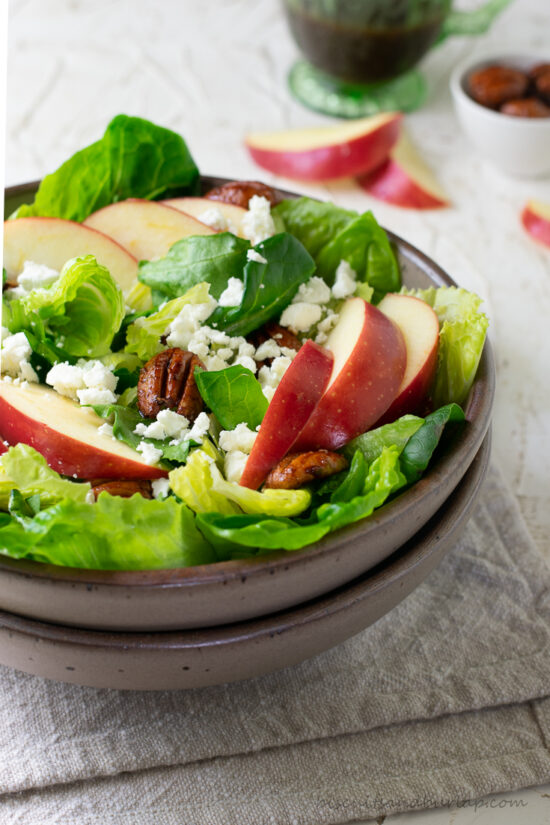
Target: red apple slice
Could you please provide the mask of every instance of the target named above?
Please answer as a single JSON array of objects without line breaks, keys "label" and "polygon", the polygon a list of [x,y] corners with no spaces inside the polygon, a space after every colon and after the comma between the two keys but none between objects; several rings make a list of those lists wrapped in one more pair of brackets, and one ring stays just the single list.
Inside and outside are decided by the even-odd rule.
[{"label": "red apple slice", "polygon": [[550,204],[544,203],[539,201],[531,200],[526,205],[521,215],[521,219],[524,227],[529,234],[537,241],[549,247],[550,247]]},{"label": "red apple slice", "polygon": [[123,290],[127,290],[135,283],[137,274],[137,260],[125,249],[111,238],[97,230],[72,221],[50,217],[24,217],[16,219],[8,220],[4,224],[4,266],[7,272],[8,282],[15,283],[16,277],[22,270],[25,261],[32,261],[60,271],[66,261],[74,257],[89,254],[94,255],[99,262],[106,267]]},{"label": "red apple slice", "polygon": [[283,376],[269,405],[257,437],[244,469],[240,484],[251,489],[257,489],[265,479],[271,469],[285,456],[294,440],[305,424],[325,390],[332,370],[333,359],[330,353],[309,339],[301,348]]},{"label": "red apple slice", "polygon": [[402,117],[401,113],[389,112],[333,126],[268,133],[257,133],[246,136],[245,143],[252,157],[258,165],[276,174],[301,180],[319,181],[359,175],[375,168],[385,159],[398,138]]},{"label": "red apple slice", "polygon": [[219,210],[226,219],[235,229],[237,234],[242,237],[243,235],[241,226],[243,217],[247,214],[247,210],[242,207],[235,204],[226,203],[222,201],[215,201],[207,198],[193,197],[184,197],[165,200],[159,203],[177,209],[190,215],[200,221],[203,214],[209,210],[215,208]]},{"label": "red apple slice", "polygon": [[392,149],[388,158],[377,168],[358,179],[359,185],[371,195],[383,201],[406,208],[419,209],[431,209],[449,206],[449,201],[432,172],[421,158],[409,138],[402,133],[397,143]]},{"label": "red apple slice", "polygon": [[95,212],[86,219],[84,224],[100,231],[112,238],[139,260],[149,260],[164,257],[174,243],[184,237],[195,235],[205,235],[214,234],[214,230],[190,216],[170,207],[151,201],[139,199],[128,199],[107,206]]},{"label": "red apple slice", "polygon": [[344,305],[337,324],[329,336],[326,346],[335,355],[331,377],[326,390],[304,428],[291,447],[293,453],[321,448],[338,449],[351,439],[369,429],[380,417],[392,403],[399,389],[406,368],[406,349],[402,333],[396,325],[380,310],[360,298],[351,298]]},{"label": "red apple slice", "polygon": [[98,478],[152,479],[167,476],[166,471],[146,464],[140,454],[122,442],[98,432],[98,427],[104,422],[90,407],[84,407],[46,387],[36,384],[20,385],[0,380],[0,430],[3,438],[11,444],[22,442],[33,447],[45,457],[49,465],[59,473],[84,479]]},{"label": "red apple slice", "polygon": [[400,329],[404,337],[407,354],[406,368],[396,397],[388,409],[378,421],[376,426],[392,421],[405,414],[418,414],[423,412],[436,369],[439,337],[439,323],[437,315],[427,303],[416,297],[397,294],[387,294],[378,305],[378,309],[390,318]]}]

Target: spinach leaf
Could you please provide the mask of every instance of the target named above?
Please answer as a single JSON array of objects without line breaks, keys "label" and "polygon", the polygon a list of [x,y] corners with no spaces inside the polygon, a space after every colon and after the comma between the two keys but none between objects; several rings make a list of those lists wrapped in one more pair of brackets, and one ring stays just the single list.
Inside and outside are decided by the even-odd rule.
[{"label": "spinach leaf", "polygon": [[395,421],[368,431],[350,441],[344,448],[345,455],[352,458],[355,454],[359,449],[369,464],[380,455],[384,447],[395,445],[401,452],[410,438],[424,424],[424,419],[411,415],[405,415]]},{"label": "spinach leaf", "polygon": [[231,430],[244,421],[250,429],[255,429],[262,421],[268,406],[267,400],[263,393],[259,383],[250,370],[240,365],[235,365],[219,371],[195,370],[195,377],[198,389],[205,403],[213,412],[224,429]]},{"label": "spinach leaf", "polygon": [[401,468],[406,477],[408,483],[412,483],[418,480],[428,465],[434,451],[438,444],[446,424],[450,422],[462,422],[466,419],[463,410],[454,402],[438,409],[426,417],[422,426],[409,439],[401,455]]},{"label": "spinach leaf", "polygon": [[247,251],[250,247],[250,243],[227,232],[215,235],[186,237],[172,245],[167,255],[159,260],[141,263],[137,279],[150,286],[156,299],[157,293],[163,296],[163,300],[179,297],[196,284],[207,281],[210,285],[210,294],[218,299],[226,287],[230,277],[242,278],[247,259]]},{"label": "spinach leaf", "polygon": [[218,307],[209,319],[209,325],[223,330],[233,336],[246,335],[280,313],[291,301],[301,284],[309,279],[315,270],[315,263],[305,248],[298,240],[288,233],[283,233],[271,237],[254,248],[267,260],[266,264],[249,260],[244,269],[244,293],[240,305],[236,307]]},{"label": "spinach leaf", "polygon": [[341,260],[346,260],[357,274],[358,280],[367,282],[374,290],[374,301],[377,302],[388,292],[398,291],[402,285],[398,265],[385,231],[379,226],[371,212],[367,212],[352,221],[338,234],[322,248],[317,257],[318,273],[330,286],[334,281],[334,275]]},{"label": "spinach leaf", "polygon": [[198,179],[198,170],[182,137],[169,130],[137,117],[118,115],[110,123],[101,139],[75,154],[56,171],[43,179],[32,205],[21,205],[15,216],[48,216],[82,221],[93,212],[111,203],[131,197],[150,199],[168,197],[185,192],[194,194]]},{"label": "spinach leaf", "polygon": [[286,230],[299,240],[315,260],[323,248],[327,244],[327,240],[336,236],[353,220],[357,217],[357,212],[346,210],[327,202],[322,202],[306,197],[296,199],[285,200],[272,209],[272,215],[282,218]]},{"label": "spinach leaf", "polygon": [[152,420],[143,418],[137,409],[115,404],[108,405],[93,405],[94,412],[102,418],[112,422],[114,437],[136,450],[139,444],[143,441],[150,443],[162,451],[162,460],[174,463],[182,463],[186,461],[192,442],[188,441],[171,445],[168,439],[164,440],[154,439],[137,435],[134,431],[138,423],[151,424]]}]

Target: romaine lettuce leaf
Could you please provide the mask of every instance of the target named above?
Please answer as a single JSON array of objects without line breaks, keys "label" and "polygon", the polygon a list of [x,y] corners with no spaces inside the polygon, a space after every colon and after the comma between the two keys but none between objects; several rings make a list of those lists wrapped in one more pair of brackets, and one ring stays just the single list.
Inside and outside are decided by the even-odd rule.
[{"label": "romaine lettuce leaf", "polygon": [[423,300],[433,308],[440,320],[440,331],[438,355],[438,363],[432,395],[433,405],[436,407],[453,402],[460,404],[464,402],[473,383],[481,356],[489,322],[487,316],[478,309],[482,301],[478,295],[461,288],[449,287],[422,289],[401,290],[406,294],[413,295]]},{"label": "romaine lettuce leaf", "polygon": [[24,498],[38,495],[41,507],[47,506],[62,499],[70,499],[80,502],[84,502],[91,488],[89,483],[75,482],[63,478],[48,465],[45,458],[33,448],[20,442],[15,446],[11,447],[0,457],[0,509],[8,510],[10,493],[14,488],[20,491]]},{"label": "romaine lettuce leaf", "polygon": [[105,267],[98,263],[94,256],[87,255],[67,261],[61,272],[59,279],[48,289],[36,289],[20,299],[8,302],[7,311],[9,328],[12,332],[19,331],[14,328],[19,323],[19,329],[28,330],[32,333],[36,332],[38,318],[53,340],[54,346],[60,348],[72,356],[98,357],[109,351],[110,344],[124,317],[124,301],[121,289]]},{"label": "romaine lettuce leaf", "polygon": [[195,381],[205,404],[212,410],[224,430],[233,430],[240,422],[245,422],[250,429],[255,429],[263,420],[268,404],[258,381],[250,370],[240,365],[236,365],[217,371],[195,370]]},{"label": "romaine lettuce leaf", "polygon": [[240,305],[236,307],[218,307],[208,321],[209,325],[214,326],[233,336],[246,335],[271,319],[278,316],[291,301],[301,284],[308,280],[315,270],[315,263],[302,244],[290,234],[284,233],[271,237],[254,247],[257,252],[267,260],[266,264],[255,261],[248,261],[244,269],[244,293]]},{"label": "romaine lettuce leaf", "polygon": [[82,221],[93,212],[111,203],[129,198],[157,199],[185,193],[194,194],[198,179],[198,170],[182,137],[174,132],[137,117],[118,115],[109,124],[101,139],[75,154],[54,173],[46,176],[40,185],[33,204],[20,206],[15,216],[47,216]]},{"label": "romaine lettuce leaf", "polygon": [[218,234],[205,236],[190,236],[176,242],[165,257],[154,261],[141,262],[138,275],[139,281],[169,299],[175,298],[185,293],[189,288],[201,282],[208,282],[210,286],[210,294],[217,299],[226,288],[230,277],[242,278],[250,242],[226,232]]},{"label": "romaine lettuce leaf", "polygon": [[128,499],[109,495],[103,491],[94,505],[65,499],[41,511],[32,518],[0,520],[0,553],[17,558],[26,558],[59,565],[91,569],[116,569],[127,570],[173,568],[209,563],[216,560],[211,548],[195,526],[193,515],[189,509],[171,496],[163,501],[148,500],[137,494]]},{"label": "romaine lettuce leaf", "polygon": [[141,317],[128,326],[127,333],[127,343],[124,351],[131,353],[135,353],[143,362],[147,361],[165,348],[159,339],[165,333],[168,327],[186,304],[192,304],[207,303],[209,296],[209,286],[205,283],[200,283],[188,290],[185,294],[166,303],[162,308],[146,317]]}]

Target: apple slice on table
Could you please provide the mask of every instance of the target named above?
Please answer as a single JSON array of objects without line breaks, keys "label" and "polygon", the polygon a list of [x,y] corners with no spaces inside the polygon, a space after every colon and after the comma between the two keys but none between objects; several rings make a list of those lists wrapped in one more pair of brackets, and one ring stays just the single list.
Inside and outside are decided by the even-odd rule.
[{"label": "apple slice on table", "polygon": [[448,199],[432,172],[420,156],[408,136],[402,132],[398,141],[391,151],[388,158],[376,169],[358,178],[358,182],[362,189],[380,200],[406,208],[419,209],[435,209],[449,206]]},{"label": "apple slice on table", "polygon": [[183,197],[165,200],[160,203],[186,213],[200,221],[202,216],[205,212],[214,208],[218,209],[230,224],[234,226],[237,234],[242,237],[242,219],[247,213],[246,209],[237,205],[200,197]]},{"label": "apple slice on table", "polygon": [[406,350],[404,338],[396,324],[377,308],[360,298],[351,298],[344,305],[337,322],[326,343],[327,348],[333,353],[334,361],[330,380],[324,393],[307,423],[291,447],[292,453],[323,448],[335,450],[373,426],[388,408],[397,395],[406,368]]},{"label": "apple slice on table", "polygon": [[215,234],[214,230],[181,211],[159,203],[141,199],[128,199],[107,206],[93,213],[84,221],[84,225],[98,230],[111,237],[138,260],[151,260],[165,256],[174,243],[184,237],[195,235],[206,235]]},{"label": "apple slice on table", "polygon": [[523,210],[521,216],[522,223],[527,232],[537,241],[549,247],[550,247],[550,204],[544,203],[539,201],[531,200],[527,204]]},{"label": "apple slice on table", "polygon": [[248,151],[258,165],[276,174],[299,180],[321,181],[359,175],[375,168],[385,159],[398,138],[402,117],[401,113],[389,112],[333,126],[267,133],[256,133],[248,135],[245,140]]},{"label": "apple slice on table", "polygon": [[149,479],[164,477],[168,474],[160,468],[146,464],[140,454],[124,443],[98,432],[98,427],[104,422],[90,407],[81,407],[78,403],[58,394],[54,390],[37,384],[20,385],[0,380],[0,430],[3,438],[11,444],[22,442],[33,447],[45,457],[49,465],[59,473],[84,479],[100,478]]},{"label": "apple slice on table", "polygon": [[325,390],[332,370],[333,358],[329,352],[309,339],[300,349],[283,376],[269,405],[240,480],[241,485],[256,490],[265,479],[272,468],[286,455],[295,439],[306,423]]},{"label": "apple slice on table", "polygon": [[15,283],[16,277],[22,270],[25,261],[32,261],[59,271],[68,260],[74,257],[89,254],[94,255],[100,264],[106,267],[123,290],[127,290],[135,283],[137,274],[137,259],[114,240],[97,230],[66,219],[50,217],[23,217],[9,220],[4,223],[4,261],[9,283]]},{"label": "apple slice on table", "polygon": [[391,293],[386,295],[378,305],[378,309],[388,317],[400,328],[405,341],[407,356],[406,368],[396,397],[382,417],[376,423],[376,427],[392,421],[405,414],[422,414],[435,375],[439,337],[439,323],[437,315],[427,303],[416,297]]}]

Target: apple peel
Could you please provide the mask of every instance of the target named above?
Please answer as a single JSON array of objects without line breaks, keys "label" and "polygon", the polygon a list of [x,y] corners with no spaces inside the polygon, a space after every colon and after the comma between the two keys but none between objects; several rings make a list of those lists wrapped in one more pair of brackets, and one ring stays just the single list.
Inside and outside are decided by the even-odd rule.
[{"label": "apple peel", "polygon": [[550,204],[534,200],[530,200],[525,206],[521,214],[521,220],[524,227],[530,236],[538,242],[550,248]]}]

